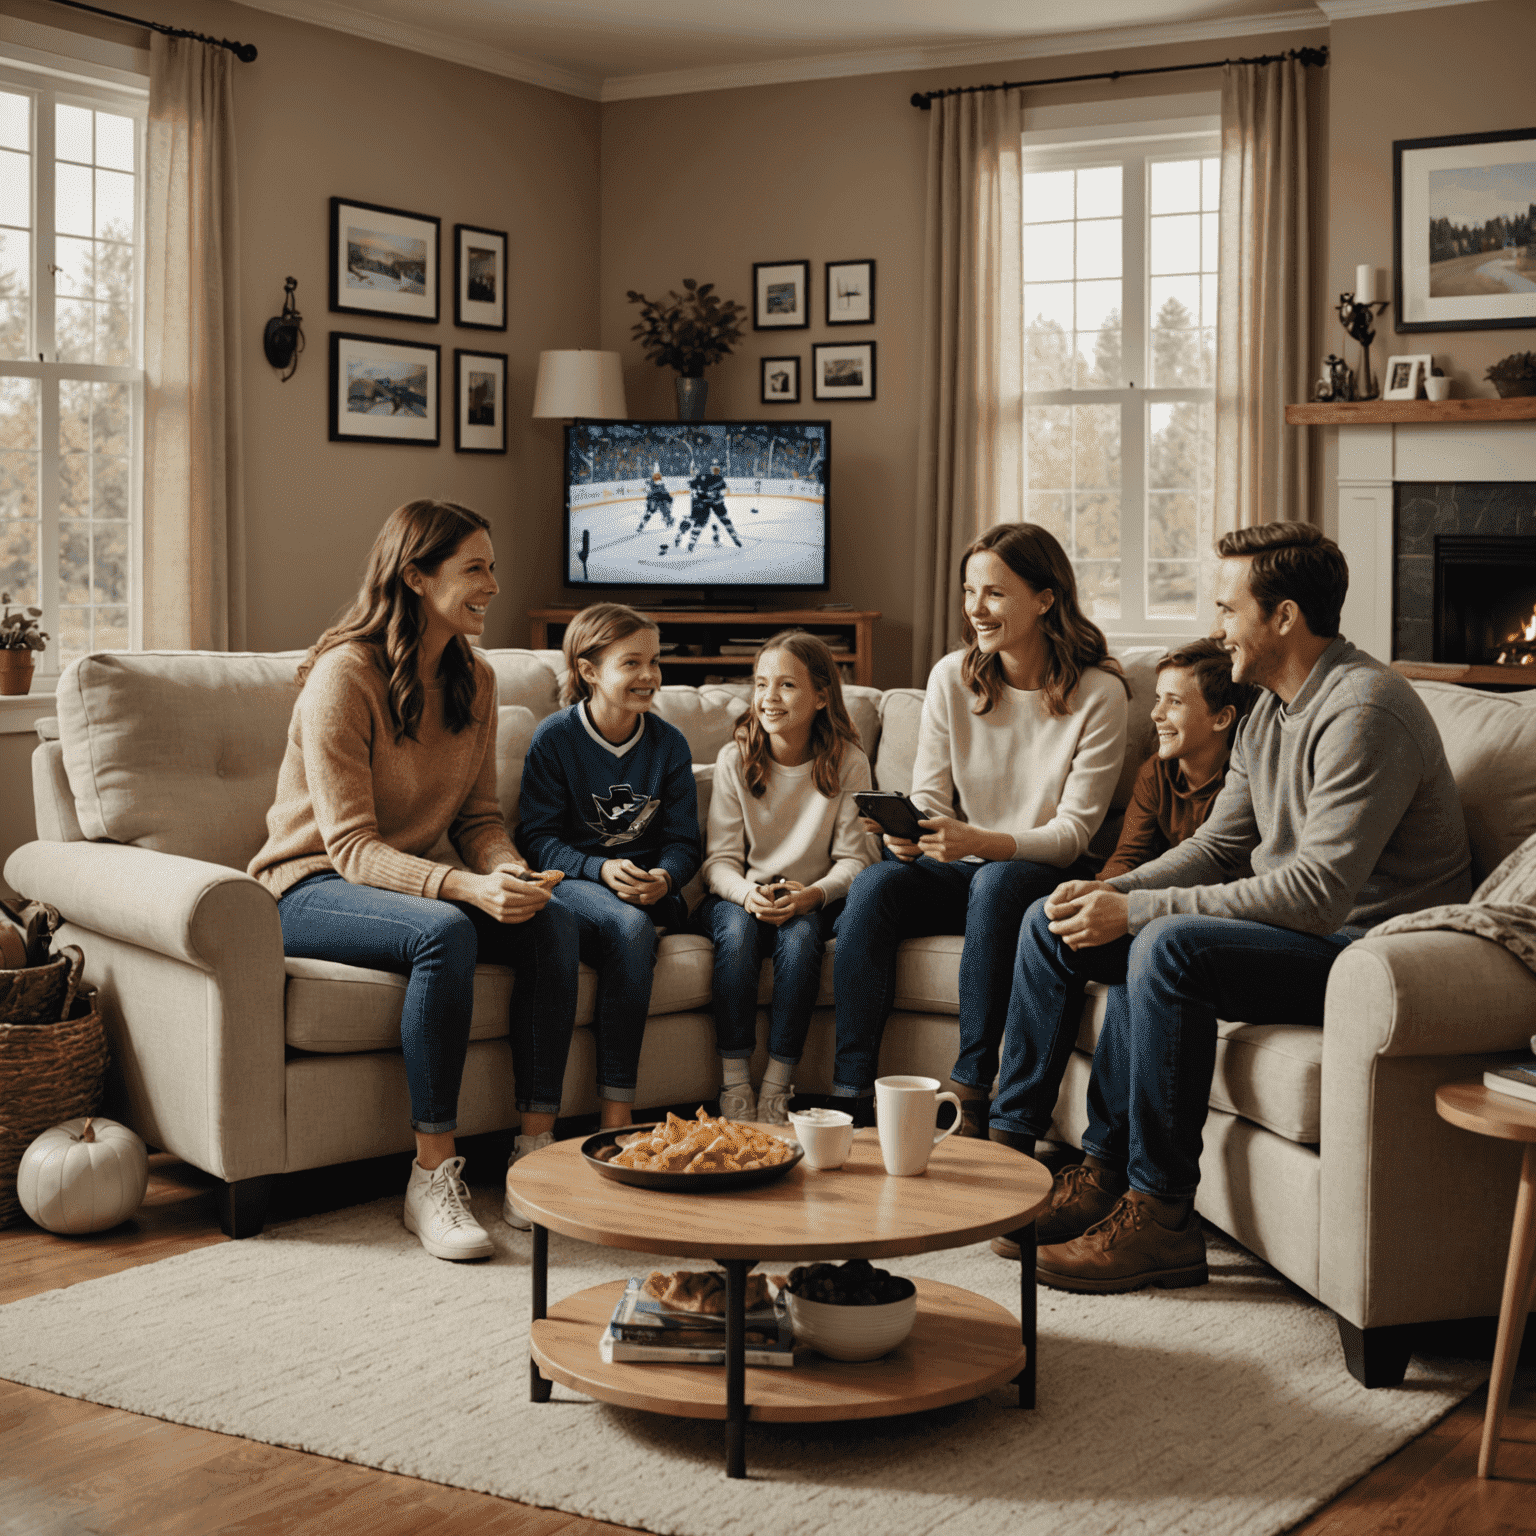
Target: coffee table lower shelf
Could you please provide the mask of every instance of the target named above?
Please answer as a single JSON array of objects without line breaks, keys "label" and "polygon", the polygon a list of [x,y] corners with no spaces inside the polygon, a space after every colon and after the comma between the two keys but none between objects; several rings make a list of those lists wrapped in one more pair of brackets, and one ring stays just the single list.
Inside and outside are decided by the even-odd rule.
[{"label": "coffee table lower shelf", "polygon": [[[888,1417],[965,1401],[1013,1381],[1023,1370],[1028,1356],[1021,1339],[1019,1319],[1006,1309],[972,1292],[919,1278],[917,1318],[910,1336],[893,1353],[870,1363],[835,1362],[806,1349],[791,1368],[748,1368],[744,1379],[748,1420],[794,1422]],[[599,1400],[626,1407],[681,1417],[724,1420],[727,1416],[725,1369],[708,1365],[604,1364],[597,1343],[625,1286],[622,1280],[587,1289],[551,1306],[547,1318],[532,1323],[531,1346],[534,1361],[549,1379]]]}]

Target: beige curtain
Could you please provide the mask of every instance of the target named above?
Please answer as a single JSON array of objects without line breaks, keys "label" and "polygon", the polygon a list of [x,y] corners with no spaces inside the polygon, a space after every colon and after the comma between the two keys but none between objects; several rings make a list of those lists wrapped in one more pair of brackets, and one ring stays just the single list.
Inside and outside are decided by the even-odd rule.
[{"label": "beige curtain", "polygon": [[232,649],[244,646],[246,625],[242,480],[237,211],[231,72],[236,63],[229,51],[190,40],[153,35],[147,147],[145,273],[144,639],[148,648]]},{"label": "beige curtain", "polygon": [[1019,92],[986,91],[934,100],[929,135],[923,319],[923,393],[919,433],[915,536],[914,681],[921,684],[930,666],[960,641],[959,557],[980,530],[998,521],[1020,517],[1022,480],[1021,324],[1021,104]]},{"label": "beige curtain", "polygon": [[1275,520],[1314,518],[1308,503],[1308,429],[1285,426],[1284,406],[1307,399],[1311,282],[1308,218],[1307,68],[1296,59],[1267,64],[1227,66],[1223,83],[1216,400],[1215,534]]}]

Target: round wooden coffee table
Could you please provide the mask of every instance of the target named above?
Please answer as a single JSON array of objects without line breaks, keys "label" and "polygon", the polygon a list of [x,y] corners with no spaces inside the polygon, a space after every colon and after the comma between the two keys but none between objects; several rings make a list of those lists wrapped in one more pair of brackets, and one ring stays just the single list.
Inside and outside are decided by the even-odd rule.
[{"label": "round wooden coffee table", "polygon": [[1476,1133],[1525,1144],[1508,1257],[1478,1468],[1479,1478],[1492,1478],[1501,1430],[1528,1314],[1536,1303],[1536,1103],[1494,1091],[1475,1081],[1441,1085],[1436,1092],[1436,1112],[1450,1123]]},{"label": "round wooden coffee table", "polygon": [[[519,1161],[507,1174],[507,1188],[533,1225],[530,1391],[534,1401],[547,1401],[553,1380],[605,1402],[687,1417],[726,1419],[728,1476],[745,1477],[745,1426],[748,1419],[790,1421],[891,1416],[969,1399],[1008,1381],[1018,1382],[1020,1407],[1034,1407],[1036,1363],[1034,1219],[1047,1203],[1052,1177],[1042,1165],[996,1143],[952,1136],[935,1148],[925,1174],[901,1179],[885,1175],[875,1131],[863,1130],[844,1168],[817,1172],[802,1163],[777,1182],[729,1194],[666,1193],[621,1185],[585,1165],[577,1139],[556,1143]],[[1021,1322],[986,1298],[937,1282],[917,1281],[919,1310],[911,1335],[889,1357],[867,1364],[836,1362],[808,1353],[790,1369],[744,1367],[744,1298],[747,1272],[758,1262],[892,1257],[964,1246],[1021,1228]],[[624,1282],[592,1288],[547,1308],[547,1243],[550,1229],[588,1242],[648,1254],[714,1259],[727,1274],[726,1368],[601,1362],[597,1345]]]}]

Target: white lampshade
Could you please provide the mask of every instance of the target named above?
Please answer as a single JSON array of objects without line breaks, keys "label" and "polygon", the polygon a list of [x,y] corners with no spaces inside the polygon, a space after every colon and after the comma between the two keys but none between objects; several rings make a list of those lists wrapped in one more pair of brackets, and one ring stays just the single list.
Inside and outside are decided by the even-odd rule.
[{"label": "white lampshade", "polygon": [[567,418],[624,419],[627,411],[620,353],[593,350],[541,351],[532,414],[534,418]]}]

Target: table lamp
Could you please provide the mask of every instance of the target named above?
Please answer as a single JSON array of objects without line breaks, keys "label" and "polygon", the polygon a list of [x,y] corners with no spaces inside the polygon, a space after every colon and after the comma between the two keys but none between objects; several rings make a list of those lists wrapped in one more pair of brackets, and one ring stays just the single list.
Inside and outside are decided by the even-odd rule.
[{"label": "table lamp", "polygon": [[532,416],[536,418],[622,419],[628,417],[620,353],[591,350],[568,350],[540,352]]}]

